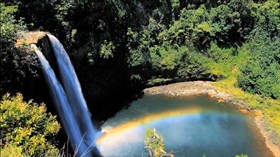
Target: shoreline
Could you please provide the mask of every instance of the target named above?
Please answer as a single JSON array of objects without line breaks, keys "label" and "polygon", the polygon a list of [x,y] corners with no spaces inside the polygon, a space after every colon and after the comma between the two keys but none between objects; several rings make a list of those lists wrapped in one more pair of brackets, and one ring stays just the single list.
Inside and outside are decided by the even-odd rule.
[{"label": "shoreline", "polygon": [[263,124],[264,123],[264,119],[262,111],[258,110],[253,110],[245,103],[241,101],[237,100],[234,99],[231,95],[226,92],[219,90],[209,81],[193,81],[191,82],[183,82],[166,85],[151,87],[144,89],[144,94],[155,95],[162,94],[170,97],[174,97],[202,95],[207,95],[218,100],[218,102],[224,102],[236,105],[237,109],[241,112],[245,114],[247,114],[251,113],[254,115],[254,119],[255,123],[259,130],[262,136],[264,137],[266,146],[267,146],[274,155],[276,157],[280,157],[280,148],[275,144],[273,142],[268,131],[265,128]]}]

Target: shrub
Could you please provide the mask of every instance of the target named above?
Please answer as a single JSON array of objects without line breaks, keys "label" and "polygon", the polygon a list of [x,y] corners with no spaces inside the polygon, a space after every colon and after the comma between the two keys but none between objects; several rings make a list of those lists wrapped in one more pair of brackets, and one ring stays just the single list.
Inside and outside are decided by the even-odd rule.
[{"label": "shrub", "polygon": [[[3,97],[0,103],[0,138],[2,142],[1,149],[6,150],[12,147],[19,152],[21,148],[23,154],[30,156],[44,156],[49,153],[54,154],[58,154],[58,151],[54,144],[54,137],[58,132],[60,128],[59,124],[56,120],[56,116],[51,115],[51,114],[46,112],[46,108],[44,104],[40,104],[35,103],[31,100],[27,102],[23,101],[23,98],[21,94],[17,94],[16,96],[11,96],[7,94],[3,96]],[[3,144],[9,144],[12,146],[6,146]]]},{"label": "shrub", "polygon": [[150,157],[160,157],[164,156],[169,157],[173,157],[173,154],[169,153],[166,152],[164,146],[165,145],[163,140],[162,136],[161,136],[157,134],[155,129],[147,129],[146,132],[146,136],[145,145],[146,145],[145,147],[149,152]]}]

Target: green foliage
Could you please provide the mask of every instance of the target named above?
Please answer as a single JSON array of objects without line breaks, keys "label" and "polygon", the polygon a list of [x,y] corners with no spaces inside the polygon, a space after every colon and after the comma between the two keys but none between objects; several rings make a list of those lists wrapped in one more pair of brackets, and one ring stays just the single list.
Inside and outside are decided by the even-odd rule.
[{"label": "green foliage", "polygon": [[1,47],[0,46],[1,51],[3,51],[9,49],[13,46],[16,40],[19,36],[19,32],[24,30],[25,26],[22,21],[23,20],[16,20],[15,18],[15,14],[17,11],[17,6],[7,6],[3,3],[0,3],[0,8],[1,12],[0,17],[0,25],[1,35],[0,39]]},{"label": "green foliage", "polygon": [[172,79],[170,78],[156,78],[158,77],[154,78],[152,76],[152,78],[148,80],[147,85],[149,86],[153,86],[162,84],[166,84],[172,81]]},{"label": "green foliage", "polygon": [[[127,61],[133,66],[151,66],[152,80],[148,81],[150,85],[157,77],[163,80],[172,78],[189,79],[215,79],[214,75],[223,76],[229,76],[228,72],[234,68],[234,64],[238,64],[237,58],[243,60],[237,54],[238,43],[242,42],[246,39],[248,34],[252,29],[253,16],[251,13],[251,4],[240,3],[237,1],[233,0],[224,2],[208,2],[200,5],[184,7],[178,12],[177,17],[173,19],[169,25],[164,24],[154,18],[150,18],[148,25],[144,25],[142,31],[131,31],[134,29],[130,28],[127,30],[128,40],[129,57],[132,57]],[[235,60],[232,64],[226,64],[229,66],[221,67],[220,64]],[[174,7],[178,7],[178,3]],[[212,75],[206,72],[212,73]]]},{"label": "green foliage", "polygon": [[260,33],[255,34],[252,38],[249,45],[250,45],[249,50],[254,55],[248,62],[241,70],[241,74],[238,79],[239,86],[243,89],[250,92],[270,97],[277,99],[280,99],[280,58],[279,54],[280,50],[279,46],[280,42],[280,38],[279,37],[271,39],[268,34],[264,33],[261,30]]},{"label": "green foliage", "polygon": [[[2,148],[0,148],[0,151],[1,157],[28,157],[33,156],[35,155],[31,155],[22,148],[22,146],[15,146],[11,144],[7,144]],[[50,149],[45,152],[45,154],[40,154],[41,157],[60,157],[64,155],[59,154],[59,153],[57,149]]]},{"label": "green foliage", "polygon": [[203,4],[197,9],[188,9],[186,8],[182,9],[179,15],[179,20],[175,21],[174,22],[167,32],[167,36],[165,38],[170,41],[171,44],[189,44],[198,47],[203,47],[208,40],[211,32],[211,29],[209,21],[209,16],[207,11]]},{"label": "green foliage", "polygon": [[[255,2],[251,0],[247,1],[234,0],[220,1],[178,1],[180,0],[168,1],[159,0],[153,1],[129,1],[125,2],[118,0],[112,0],[86,3],[83,1],[69,1],[61,0],[54,3],[47,2],[27,2],[28,5],[12,1],[11,4],[18,4],[20,7],[20,13],[38,28],[41,26],[59,35],[68,46],[74,49],[82,50],[76,58],[88,60],[90,66],[101,65],[105,67],[104,60],[99,61],[100,58],[112,61],[111,64],[122,65],[117,67],[128,66],[119,70],[128,70],[130,74],[129,78],[133,78],[132,75],[139,76],[137,80],[144,82],[146,81],[140,79],[161,78],[165,79],[176,78],[192,79],[197,77],[199,79],[208,79],[205,74],[208,69],[214,69],[215,74],[222,73],[231,67],[219,68],[218,66],[228,60],[232,57],[236,58],[237,48],[239,47],[251,37],[252,32],[257,32],[261,28],[265,31],[269,32],[272,36],[276,36],[279,31],[279,2],[275,0],[261,1]],[[50,11],[49,15],[54,18],[46,19],[44,15],[39,13],[38,8]],[[198,53],[203,54],[200,59],[196,57]],[[217,66],[208,68],[205,67],[212,64]],[[140,69],[148,69],[147,73],[141,71]],[[189,77],[192,70],[194,70],[192,78]],[[94,69],[90,67],[85,69],[89,70]],[[28,11],[29,15],[22,13]],[[226,76],[228,74],[220,74]]]},{"label": "green foliage", "polygon": [[253,18],[251,14],[251,3],[246,3],[242,1],[235,0],[231,0],[211,9],[210,12],[210,18],[212,22],[212,29],[214,36],[215,40],[221,43],[222,44],[230,45],[241,42],[247,36],[252,29]]},{"label": "green foliage", "polygon": [[[182,43],[187,43],[185,27],[192,27],[190,26],[184,26],[183,22],[183,18],[181,22],[175,22],[168,30],[164,24],[158,24],[154,18],[150,18],[149,23],[143,30],[144,31],[138,33],[134,32],[130,28],[127,33],[129,36],[129,42],[130,58],[129,62],[133,66],[151,66],[151,69],[150,69],[155,76],[151,75],[152,79],[148,81],[150,85],[160,83],[159,80],[163,80],[162,82],[163,83],[167,81],[163,81],[165,80],[171,80],[175,77],[179,77],[187,79],[196,78],[192,76],[198,76],[198,78],[204,78],[202,76],[206,69],[196,58],[192,57],[193,55],[188,47],[193,48]],[[196,31],[197,32],[210,31],[206,23],[202,23]],[[184,23],[188,24],[189,20]],[[201,16],[204,14],[202,11]],[[160,79],[156,79],[157,76]]]},{"label": "green foliage", "polygon": [[1,151],[1,157],[27,157],[27,155],[22,154],[22,148],[20,147],[14,146],[10,144],[5,145],[0,151]]},{"label": "green foliage", "polygon": [[7,145],[0,145],[0,147],[4,152],[14,151],[19,154],[23,154],[29,156],[48,156],[50,153],[54,155],[59,153],[58,149],[54,146],[53,142],[53,137],[59,132],[60,126],[56,120],[56,117],[47,112],[44,104],[39,105],[31,101],[24,103],[22,95],[18,94],[15,96],[11,96],[7,93],[3,98],[0,103],[0,138],[3,144],[9,144]]},{"label": "green foliage", "polygon": [[198,53],[188,53],[184,58],[183,63],[181,60],[180,62],[180,66],[177,72],[178,77],[183,78],[188,78],[192,80],[201,79],[207,79],[214,80],[217,78],[211,78],[212,76],[207,72],[209,69],[207,63],[209,63],[209,59],[203,55],[202,55]]},{"label": "green foliage", "polygon": [[[176,80],[203,79],[210,79],[206,74],[206,69],[203,62],[207,60],[203,55],[201,60],[194,57],[197,53],[205,53],[212,46],[211,43],[216,43],[218,47],[231,46],[241,42],[252,29],[253,20],[260,12],[252,14],[252,6],[253,2],[246,3],[238,0],[218,1],[188,1],[186,2],[177,0],[171,1],[155,0],[157,1],[129,1],[125,2],[117,0],[112,0],[86,3],[83,1],[63,1],[49,2],[28,2],[24,5],[20,3],[20,13],[26,18],[28,22],[33,22],[35,27],[39,28],[41,26],[46,29],[59,35],[60,39],[64,39],[65,44],[73,50],[79,50],[79,53],[75,53],[74,58],[78,58],[76,62],[87,60],[87,73],[91,70],[96,71],[95,66],[103,65],[102,69],[114,69],[117,71],[129,71],[129,76],[126,78],[134,78],[133,75],[138,76],[140,82],[146,82],[151,78],[160,78],[164,79],[181,78]],[[46,19],[45,15],[39,13],[38,8],[45,11],[48,11],[51,18]],[[109,61],[112,66],[119,68],[108,67],[103,62]],[[23,14],[28,11],[29,15]],[[148,72],[143,72],[144,68]]]},{"label": "green foliage", "polygon": [[113,52],[115,48],[115,47],[111,41],[109,43],[106,39],[104,42],[105,43],[101,45],[101,48],[100,53],[101,57],[107,59],[111,57],[113,57]]},{"label": "green foliage", "polygon": [[280,5],[279,1],[275,0],[268,0],[262,3],[253,3],[253,9],[252,9],[255,20],[256,21],[255,28],[260,27],[272,36],[275,36],[279,35],[280,27]]},{"label": "green foliage", "polygon": [[181,51],[168,45],[156,46],[158,45],[149,48],[149,50],[151,59],[151,63],[154,68],[164,71],[165,70],[171,71],[177,68],[178,64],[182,57],[183,53],[183,51]]},{"label": "green foliage", "polygon": [[165,145],[163,139],[160,135],[157,134],[155,129],[147,129],[146,131],[145,144],[145,148],[148,150],[149,154],[150,157],[160,157],[164,156],[169,157],[173,157],[173,154],[169,153],[166,152],[164,146]]},{"label": "green foliage", "polygon": [[252,18],[250,11],[250,4],[239,3],[236,1],[232,1],[223,3],[215,7],[209,8],[204,5],[208,4],[203,4],[196,8],[183,8],[180,12],[178,20],[174,21],[169,29],[166,34],[165,38],[172,43],[181,44],[186,44],[192,46],[196,48],[203,49],[208,47],[210,42],[216,41],[223,45],[231,45],[236,42],[240,42],[249,33],[251,29]]}]

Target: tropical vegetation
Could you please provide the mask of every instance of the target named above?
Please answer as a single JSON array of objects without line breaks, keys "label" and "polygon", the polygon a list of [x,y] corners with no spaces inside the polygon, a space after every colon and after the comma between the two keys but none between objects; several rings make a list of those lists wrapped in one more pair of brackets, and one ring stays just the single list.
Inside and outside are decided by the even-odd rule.
[{"label": "tropical vegetation", "polygon": [[[270,133],[275,144],[280,144],[280,10],[280,2],[276,0],[192,0],[188,1],[180,0],[157,0],[151,1],[139,0],[129,1],[131,0],[71,1],[64,0],[48,1],[39,0],[35,1],[3,0],[0,4],[0,25],[1,29],[0,44],[0,95],[5,95],[1,103],[1,149],[6,150],[13,148],[13,153],[35,155],[47,152],[46,148],[56,149],[49,138],[57,133],[59,127],[53,116],[49,115],[44,107],[32,102],[27,103],[22,100],[22,96],[18,95],[14,97],[4,94],[8,92],[14,94],[20,92],[28,99],[33,98],[37,101],[49,101],[48,95],[39,91],[47,88],[42,82],[42,75],[36,56],[29,47],[28,42],[16,43],[17,39],[25,32],[32,31],[46,31],[56,35],[67,49],[77,71],[87,101],[101,111],[107,111],[108,107],[112,109],[112,113],[99,112],[94,115],[98,119],[104,119],[114,114],[115,110],[121,108],[124,102],[127,103],[129,98],[141,92],[145,87],[150,86],[180,81],[205,80],[215,81],[214,85],[218,88],[232,94],[235,99],[243,101],[249,105],[251,109],[260,109],[264,115],[266,128]],[[43,141],[44,146],[38,144],[36,139]],[[20,123],[23,125],[10,125],[10,123]],[[46,129],[38,131],[38,126]],[[20,121],[17,117],[24,117]],[[40,115],[34,110],[39,111]]]}]

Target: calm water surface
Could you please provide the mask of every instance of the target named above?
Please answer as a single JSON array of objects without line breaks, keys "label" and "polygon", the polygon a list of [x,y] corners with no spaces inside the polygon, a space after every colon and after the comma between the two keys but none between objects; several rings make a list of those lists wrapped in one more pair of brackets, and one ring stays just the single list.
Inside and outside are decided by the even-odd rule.
[{"label": "calm water surface", "polygon": [[168,152],[173,152],[176,157],[201,157],[205,154],[208,157],[234,157],[238,154],[246,154],[250,157],[274,157],[265,145],[263,137],[258,132],[258,130],[253,122],[253,118],[245,116],[236,110],[232,105],[224,103],[218,103],[217,101],[206,96],[200,96],[185,98],[172,98],[158,95],[156,96],[146,96],[132,103],[130,107],[119,112],[112,118],[108,120],[103,124],[102,129],[104,133],[97,142],[102,154],[107,157],[137,157],[148,156],[147,152],[144,148],[145,132],[146,128],[155,128],[158,134],[162,135],[165,143],[165,147]]}]

